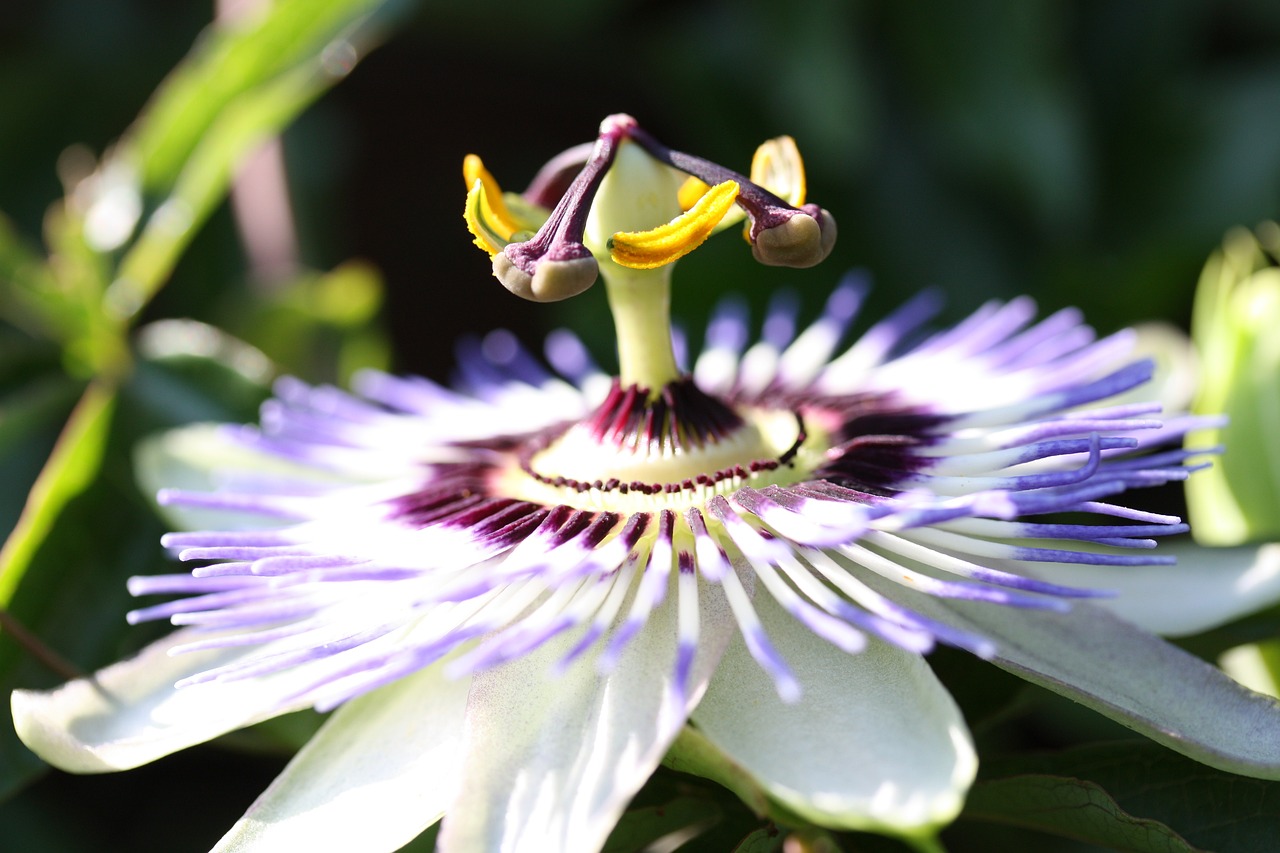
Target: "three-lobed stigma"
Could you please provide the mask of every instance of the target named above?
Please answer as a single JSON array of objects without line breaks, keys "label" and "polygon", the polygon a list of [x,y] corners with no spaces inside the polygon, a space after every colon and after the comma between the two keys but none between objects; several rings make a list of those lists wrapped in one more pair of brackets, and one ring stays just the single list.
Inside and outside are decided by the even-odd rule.
[{"label": "three-lobed stigma", "polygon": [[615,324],[622,386],[644,388],[651,403],[672,383],[682,379],[672,347],[670,320],[670,279],[673,263],[702,244],[712,234],[746,220],[743,232],[757,261],[770,265],[807,268],[829,256],[836,238],[835,221],[825,209],[807,202],[803,164],[793,139],[783,136],[764,143],[755,153],[749,177],[697,156],[670,149],[641,128],[632,116],[617,114],[604,119],[595,142],[570,148],[546,164],[523,194],[503,193],[478,156],[468,155],[462,171],[469,189],[464,214],[476,245],[491,255],[494,274],[511,293],[535,302],[555,302],[583,293],[603,276]]},{"label": "three-lobed stigma", "polygon": [[620,113],[604,120],[595,143],[570,149],[549,162],[524,194],[503,193],[478,156],[468,154],[462,172],[469,191],[464,216],[477,245],[493,257],[495,275],[512,292],[531,301],[556,301],[574,296],[591,286],[602,269],[607,280],[609,265],[641,270],[667,266],[699,246],[711,234],[746,219],[745,235],[757,260],[768,265],[803,268],[817,264],[830,253],[836,238],[836,222],[826,210],[805,201],[804,167],[793,139],[783,136],[764,143],[756,152],[749,177],[704,159],[668,148],[641,128],[632,117]]}]

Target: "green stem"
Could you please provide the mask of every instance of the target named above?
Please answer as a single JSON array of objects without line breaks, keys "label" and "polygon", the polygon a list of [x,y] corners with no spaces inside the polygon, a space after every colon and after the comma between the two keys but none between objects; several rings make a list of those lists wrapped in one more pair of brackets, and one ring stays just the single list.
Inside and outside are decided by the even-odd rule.
[{"label": "green stem", "polygon": [[666,385],[680,377],[672,345],[670,317],[671,265],[645,270],[637,270],[606,262],[601,264],[601,273],[605,281],[608,300],[615,324],[620,367],[620,377],[623,385],[637,385],[647,388],[655,396]]}]

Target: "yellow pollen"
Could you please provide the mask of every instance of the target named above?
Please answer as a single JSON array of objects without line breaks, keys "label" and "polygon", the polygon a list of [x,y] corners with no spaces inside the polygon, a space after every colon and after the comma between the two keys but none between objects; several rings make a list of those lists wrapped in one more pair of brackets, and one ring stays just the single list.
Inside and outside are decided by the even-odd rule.
[{"label": "yellow pollen", "polygon": [[738,195],[739,185],[734,181],[726,181],[711,188],[688,210],[666,224],[646,231],[615,233],[609,241],[610,256],[619,265],[635,269],[652,269],[669,264],[695,249],[705,241],[732,206]]},{"label": "yellow pollen", "polygon": [[492,256],[503,249],[511,241],[512,235],[520,229],[505,205],[500,188],[477,155],[470,154],[464,159],[463,176],[469,188],[464,215],[469,229],[475,240],[476,245]]},{"label": "yellow pollen", "polygon": [[681,209],[686,211],[693,207],[711,188],[707,183],[693,176],[689,176],[679,188],[677,198]]}]

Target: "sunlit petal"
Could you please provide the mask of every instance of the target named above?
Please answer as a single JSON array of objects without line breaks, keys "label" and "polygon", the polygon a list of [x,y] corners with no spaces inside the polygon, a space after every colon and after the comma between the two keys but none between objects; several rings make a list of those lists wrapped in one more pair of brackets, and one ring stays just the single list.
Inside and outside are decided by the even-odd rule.
[{"label": "sunlit petal", "polygon": [[138,655],[101,670],[93,676],[72,681],[50,692],[15,690],[11,702],[15,727],[23,741],[49,763],[74,773],[97,773],[131,768],[237,729],[307,705],[290,698],[304,673],[293,671],[272,679],[174,688],[181,679],[236,659],[243,653],[235,648],[171,656],[170,650],[194,638],[199,632],[181,630],[144,649]]},{"label": "sunlit petal", "polygon": [[693,662],[688,690],[681,690],[671,674],[678,653],[677,608],[671,601],[655,610],[606,677],[587,659],[556,677],[550,671],[572,647],[572,638],[564,638],[505,666],[476,675],[467,713],[466,751],[458,798],[450,807],[439,841],[441,851],[514,849],[574,851],[599,849],[628,801],[656,767],[702,693],[733,629],[721,595],[707,589],[699,598],[705,629]]},{"label": "sunlit petal", "polygon": [[1280,707],[1275,700],[1242,687],[1213,666],[1169,644],[1094,605],[1079,604],[1066,614],[1030,613],[961,602],[924,601],[922,596],[919,609],[958,627],[982,633],[998,645],[992,662],[1026,679],[1067,696],[1176,751],[1219,769],[1267,779],[1280,779]]},{"label": "sunlit petal", "polygon": [[693,719],[702,732],[762,785],[769,795],[798,814],[821,825],[913,835],[925,834],[955,818],[976,771],[976,757],[959,709],[920,656],[874,640],[861,653],[849,654],[818,641],[766,595],[757,597],[756,608],[769,635],[803,687],[803,701],[787,704],[778,699],[772,684],[739,641],[731,645]]},{"label": "sunlit petal", "polygon": [[373,853],[396,851],[440,818],[454,791],[461,768],[463,719],[470,679],[445,679],[440,666],[417,673],[356,699],[338,709],[216,847],[215,851],[358,850]]}]

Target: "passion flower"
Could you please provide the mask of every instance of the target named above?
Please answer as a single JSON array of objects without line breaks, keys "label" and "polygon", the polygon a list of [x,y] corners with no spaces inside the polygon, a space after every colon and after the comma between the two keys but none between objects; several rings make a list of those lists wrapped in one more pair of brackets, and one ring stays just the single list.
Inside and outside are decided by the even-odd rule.
[{"label": "passion flower", "polygon": [[[1110,567],[1105,590],[1121,591],[1167,565],[1153,538],[1186,531],[1180,520],[1111,503],[1126,490],[1185,479],[1192,451],[1170,449],[1196,421],[1160,418],[1157,405],[1105,403],[1149,378],[1149,363],[1127,363],[1128,333],[1097,339],[1072,310],[1036,322],[1029,300],[989,304],[951,330],[927,331],[935,300],[921,296],[844,346],[864,289],[851,278],[802,332],[785,305],[770,311],[756,342],[745,310],[729,301],[715,316],[690,368],[676,355],[670,324],[671,264],[717,229],[742,219],[754,256],[765,263],[808,267],[831,251],[835,220],[805,198],[803,167],[789,138],[765,143],[748,177],[661,145],[626,116],[608,118],[596,142],[555,158],[522,196],[503,196],[478,158],[467,158],[467,222],[507,289],[536,301],[570,297],[603,277],[617,329],[619,374],[605,375],[570,333],[552,335],[542,362],[502,331],[463,349],[458,387],[373,373],[359,377],[354,394],[281,380],[260,426],[219,433],[254,455],[249,470],[213,492],[163,491],[165,505],[234,513],[229,530],[172,533],[164,541],[192,571],[131,580],[134,594],[179,596],[132,612],[131,621],[167,619],[182,629],[137,657],[48,693],[16,691],[13,714],[25,743],[55,765],[81,773],[129,768],[238,727],[307,706],[336,712],[218,848],[394,850],[445,815],[439,843],[443,850],[595,850],[687,723],[794,815],[829,827],[874,829],[924,839],[958,814],[977,762],[961,715],[922,657],[939,642],[960,647],[1066,694],[1206,763],[1257,776],[1280,776],[1280,714],[1274,705],[1134,625],[1160,596],[1103,610],[1109,591],[1072,582],[1073,570]],[[1225,618],[1237,605],[1224,577]]]}]

